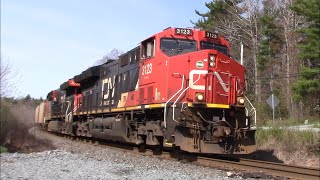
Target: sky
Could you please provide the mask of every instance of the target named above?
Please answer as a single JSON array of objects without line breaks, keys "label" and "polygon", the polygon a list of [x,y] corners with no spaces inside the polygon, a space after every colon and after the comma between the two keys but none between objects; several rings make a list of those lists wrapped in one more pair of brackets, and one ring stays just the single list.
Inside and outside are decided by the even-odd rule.
[{"label": "sky", "polygon": [[1,57],[2,61],[10,64],[11,68],[16,75],[12,80],[16,88],[11,90],[11,95],[17,97],[22,97],[28,94],[35,98],[46,97],[47,93],[58,88],[64,82],[85,70],[113,49],[117,49],[126,52],[138,45],[141,41],[158,32],[168,27],[192,27],[193,25],[190,20],[195,22],[200,18],[194,11],[207,12],[205,4],[209,0],[97,0],[93,1],[75,0],[56,0],[52,1],[46,0],[1,0]]}]

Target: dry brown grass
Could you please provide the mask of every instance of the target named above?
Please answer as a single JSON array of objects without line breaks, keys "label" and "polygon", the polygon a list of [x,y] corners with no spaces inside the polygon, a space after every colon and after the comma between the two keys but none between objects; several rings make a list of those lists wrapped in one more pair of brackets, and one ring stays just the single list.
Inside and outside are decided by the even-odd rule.
[{"label": "dry brown grass", "polygon": [[[271,133],[268,137],[264,135],[265,139],[261,139],[257,138],[258,150],[266,152],[266,151],[270,152],[271,150],[273,156],[277,157],[280,160],[287,164],[310,167],[320,168],[320,143],[316,139],[320,140],[318,134],[313,134],[315,135],[311,137],[308,135],[307,137],[312,138],[312,139],[303,143],[299,140],[295,139],[299,136],[294,137],[289,135],[282,137],[274,137]],[[306,137],[298,137],[306,139]],[[300,132],[295,132],[298,133]]]}]

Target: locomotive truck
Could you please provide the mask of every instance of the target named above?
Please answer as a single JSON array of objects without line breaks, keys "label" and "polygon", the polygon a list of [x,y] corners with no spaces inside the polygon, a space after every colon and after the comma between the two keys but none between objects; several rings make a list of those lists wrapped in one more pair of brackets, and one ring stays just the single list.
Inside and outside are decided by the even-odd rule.
[{"label": "locomotive truck", "polygon": [[109,59],[106,63],[89,68],[61,84],[60,88],[49,92],[45,100],[36,108],[35,121],[39,126],[45,130],[68,135],[100,139],[132,144],[156,147],[179,148],[184,151],[193,153],[220,154],[249,154],[255,150],[255,131],[245,108],[245,68],[230,57],[230,46],[228,41],[216,33],[202,30],[183,28],[168,28],[142,41],[139,45],[116,59]]}]

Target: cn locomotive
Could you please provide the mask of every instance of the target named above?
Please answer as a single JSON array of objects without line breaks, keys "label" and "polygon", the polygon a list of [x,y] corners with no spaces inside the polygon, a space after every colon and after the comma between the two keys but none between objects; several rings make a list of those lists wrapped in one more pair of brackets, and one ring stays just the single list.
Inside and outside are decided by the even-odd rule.
[{"label": "cn locomotive", "polygon": [[45,130],[68,135],[107,140],[144,146],[176,148],[192,153],[219,154],[248,154],[254,151],[256,147],[255,138],[255,129],[251,127],[250,117],[246,116],[244,91],[245,85],[245,68],[230,57],[229,42],[216,33],[201,30],[184,28],[168,28],[142,41],[139,45],[116,59],[110,59],[102,65],[91,67],[63,83],[60,88],[49,92],[46,99],[36,108],[35,121],[39,126]]}]

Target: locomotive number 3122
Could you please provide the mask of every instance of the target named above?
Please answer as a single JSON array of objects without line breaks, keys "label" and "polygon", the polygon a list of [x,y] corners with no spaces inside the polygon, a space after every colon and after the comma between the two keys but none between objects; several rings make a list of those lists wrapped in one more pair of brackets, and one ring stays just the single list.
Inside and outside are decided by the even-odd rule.
[{"label": "locomotive number 3122", "polygon": [[142,68],[142,75],[145,75],[153,73],[152,72],[152,64],[151,63],[149,64],[143,65]]}]

